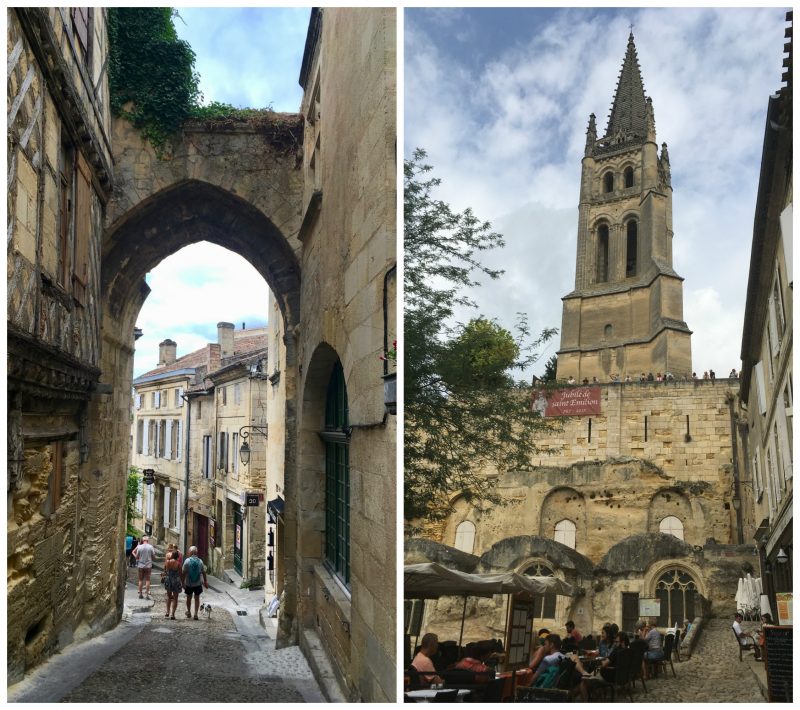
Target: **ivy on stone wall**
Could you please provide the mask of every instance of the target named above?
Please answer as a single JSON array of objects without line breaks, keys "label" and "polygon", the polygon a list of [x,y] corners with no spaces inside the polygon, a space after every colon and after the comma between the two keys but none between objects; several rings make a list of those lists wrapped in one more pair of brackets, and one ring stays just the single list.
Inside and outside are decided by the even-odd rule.
[{"label": "ivy on stone wall", "polygon": [[229,104],[215,101],[205,106],[201,105],[203,97],[199,89],[199,74],[194,70],[195,54],[188,43],[178,38],[174,23],[177,11],[171,8],[108,8],[109,56],[109,88],[113,113],[129,120],[156,149],[159,154],[163,153],[167,140],[178,131],[187,119],[202,122],[210,130],[239,122],[258,124],[273,123],[278,115],[270,109],[237,108]]},{"label": "ivy on stone wall", "polygon": [[195,55],[189,44],[178,38],[173,21],[176,12],[170,8],[125,7],[108,9],[109,53],[109,84],[112,110],[131,121],[156,148],[162,148],[168,138],[179,129],[201,97],[198,85],[199,77],[194,68]]}]

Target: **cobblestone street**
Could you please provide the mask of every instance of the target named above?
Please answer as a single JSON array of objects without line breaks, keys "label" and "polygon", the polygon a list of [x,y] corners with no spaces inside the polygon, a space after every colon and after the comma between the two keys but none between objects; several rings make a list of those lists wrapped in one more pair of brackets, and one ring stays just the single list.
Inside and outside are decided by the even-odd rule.
[{"label": "cobblestone street", "polygon": [[326,702],[324,697],[299,646],[275,650],[274,631],[258,624],[263,591],[241,590],[209,576],[210,589],[201,596],[212,608],[210,619],[201,614],[197,621],[185,617],[185,595],[181,594],[175,620],[165,618],[166,594],[158,583],[160,571],[154,570],[151,600],[137,598],[135,570],[130,569],[125,592],[125,609],[121,623],[114,629],[90,641],[69,646],[8,690],[11,702]]},{"label": "cobblestone street", "polygon": [[[760,673],[763,683],[765,679],[763,664],[755,663],[752,653],[746,653],[743,661],[739,662],[739,656],[731,630],[732,619],[712,619],[706,625],[690,659],[677,662],[673,661],[676,676],[674,678],[668,664],[666,676],[662,674],[655,679],[646,681],[647,693],[643,692],[639,683],[633,697],[634,702],[670,702],[674,703],[723,702],[762,703],[766,701],[754,672]],[[746,631],[754,631],[758,625],[754,623],[742,623]]]}]

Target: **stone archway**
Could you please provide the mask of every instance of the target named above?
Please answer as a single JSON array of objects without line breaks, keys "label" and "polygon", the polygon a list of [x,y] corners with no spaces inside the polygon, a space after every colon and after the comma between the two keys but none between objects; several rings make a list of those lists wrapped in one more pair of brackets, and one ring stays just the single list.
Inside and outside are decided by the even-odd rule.
[{"label": "stone archway", "polygon": [[[105,210],[106,222],[101,252],[98,257],[101,280],[101,397],[93,399],[89,412],[91,468],[109,474],[113,498],[123,510],[125,473],[129,454],[129,419],[136,318],[149,292],[143,277],[166,257],[184,247],[205,240],[228,249],[248,260],[263,277],[274,294],[284,321],[286,352],[284,379],[286,389],[284,486],[287,508],[291,510],[295,495],[295,432],[297,347],[294,335],[300,318],[300,270],[298,258],[302,203],[302,175],[296,157],[297,142],[289,151],[267,129],[235,129],[213,132],[190,126],[172,147],[172,158],[161,160],[125,121],[114,120],[114,148],[117,178],[113,195]],[[287,599],[282,609],[290,618],[294,612],[295,536],[287,521],[284,569]],[[295,117],[281,140],[294,136]],[[118,569],[119,589],[123,590],[125,569]],[[294,626],[289,618],[288,629],[291,642]]]}]

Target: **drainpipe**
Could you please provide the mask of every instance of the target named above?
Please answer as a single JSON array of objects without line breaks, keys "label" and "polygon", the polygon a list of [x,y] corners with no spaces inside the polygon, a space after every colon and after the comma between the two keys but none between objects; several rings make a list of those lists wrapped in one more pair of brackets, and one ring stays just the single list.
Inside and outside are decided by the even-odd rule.
[{"label": "drainpipe", "polygon": [[184,505],[182,533],[182,547],[184,556],[187,550],[188,534],[188,514],[189,492],[190,454],[190,438],[191,416],[191,400],[188,396],[181,393],[181,397],[187,404],[187,415],[185,455]]},{"label": "drainpipe", "polygon": [[732,449],[733,479],[734,488],[733,493],[733,506],[735,511],[736,517],[737,544],[744,545],[743,527],[742,504],[738,455],[737,437],[738,433],[736,423],[736,415],[734,407],[735,400],[735,396],[729,396],[728,400],[730,419],[730,425]]},{"label": "drainpipe", "polygon": [[[388,281],[391,274],[396,273],[397,267],[396,262],[392,267],[387,270],[384,276],[383,291],[383,351],[385,354],[388,350]],[[388,362],[385,358],[383,361],[383,373],[384,375],[388,374]]]}]

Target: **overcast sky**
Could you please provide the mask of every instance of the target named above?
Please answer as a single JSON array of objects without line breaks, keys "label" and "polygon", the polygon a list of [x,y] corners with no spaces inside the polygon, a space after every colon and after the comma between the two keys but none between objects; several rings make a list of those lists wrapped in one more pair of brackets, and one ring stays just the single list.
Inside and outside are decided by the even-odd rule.
[{"label": "overcast sky", "polygon": [[[536,9],[415,9],[405,13],[405,157],[417,146],[426,150],[435,175],[443,180],[438,196],[460,210],[468,206],[506,237],[507,246],[486,257],[488,265],[505,269],[501,280],[475,290],[480,313],[512,326],[517,312],[526,312],[532,328],[561,327],[562,297],[574,288],[580,173],[589,114],[596,113],[599,137],[604,134],[632,24],[646,94],[653,100],[658,143],[668,143],[673,187],[673,266],[684,280],[684,319],[692,331],[693,368],[699,373],[712,367],[719,377],[738,367],[756,196],[768,97],[780,88],[786,9]],[[530,373],[542,374],[545,361],[560,347],[556,336]],[[461,313],[462,321],[475,314]]]},{"label": "overcast sky", "polygon": [[[175,22],[178,35],[191,45],[196,55],[196,68],[201,77],[200,86],[206,102],[219,101],[242,107],[262,108],[270,106],[276,111],[299,112],[303,92],[298,82],[310,12],[309,8],[184,8]],[[158,343],[168,337],[176,341],[178,358],[217,339],[216,324],[221,321],[233,322],[237,328],[263,326],[267,321],[268,285],[250,264],[236,254],[215,245],[204,242],[185,248],[160,263],[146,278],[151,290],[136,323],[144,332],[136,344],[134,378],[158,365]]]}]

